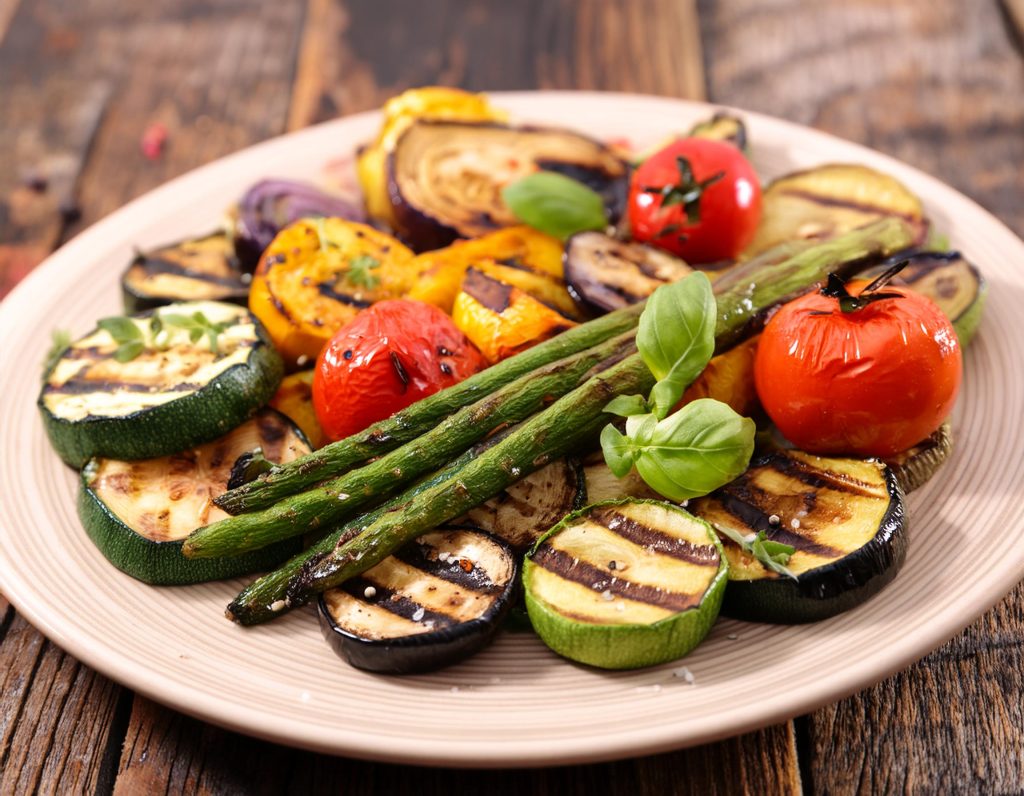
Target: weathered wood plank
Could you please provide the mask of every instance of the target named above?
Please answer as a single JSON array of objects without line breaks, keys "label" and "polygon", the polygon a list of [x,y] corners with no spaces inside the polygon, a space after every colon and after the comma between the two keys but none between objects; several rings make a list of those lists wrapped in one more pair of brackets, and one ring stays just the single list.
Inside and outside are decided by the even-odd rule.
[{"label": "weathered wood plank", "polygon": [[106,748],[112,736],[119,742],[123,727],[116,717],[120,688],[62,652],[11,611],[0,632],[0,793],[67,793],[94,792],[103,778]]},{"label": "weathered wood plank", "polygon": [[[814,5],[787,0],[734,0],[702,6],[708,50],[710,92],[712,99],[808,123],[888,152],[933,173],[979,200],[1022,233],[1024,229],[1024,64],[995,2],[963,4],[950,0],[928,0],[891,4],[860,0],[825,0]],[[914,667],[854,697],[814,713],[800,724],[807,738],[802,761],[810,791],[825,793],[918,792],[1018,792],[1024,785],[1024,679],[1024,588],[1019,588],[965,632]]]},{"label": "weathered wood plank", "polygon": [[826,0],[816,3],[782,0],[731,0],[703,4],[709,87],[713,100],[802,122],[866,144],[917,165],[972,196],[1020,232],[1024,230],[1024,207],[1020,187],[1024,182],[1024,66],[995,0],[964,3],[953,0],[914,0],[887,4],[872,0]]},{"label": "weathered wood plank", "polygon": [[387,98],[409,87],[428,84],[456,85],[470,90],[559,89],[593,89],[646,92],[700,99],[705,95],[699,24],[694,0],[648,0],[632,6],[597,0],[513,3],[466,0],[413,5],[397,0],[352,0],[344,4],[325,0],[310,0],[289,117],[290,130],[342,114],[378,107]]},{"label": "weathered wood plank", "polygon": [[212,727],[164,709],[138,698],[133,710],[115,793],[221,794],[278,793],[311,794],[344,793],[348,796],[376,793],[442,795],[483,792],[495,796],[546,793],[585,796],[596,793],[674,794],[725,794],[741,792],[798,793],[800,789],[792,725],[782,725],[723,742],[681,752],[601,765],[566,767],[529,771],[460,771],[376,764],[292,751]]},{"label": "weathered wood plank", "polygon": [[[26,274],[59,240],[168,178],[241,147],[283,131],[303,8],[298,2],[252,6],[232,0],[188,5],[166,0],[129,13],[118,0],[47,0],[20,6],[0,49],[0,149],[6,156],[0,159],[0,295]],[[110,791],[130,708],[129,694],[57,650],[15,615],[4,600],[0,606],[0,777],[0,793]],[[169,143],[158,158],[148,160],[140,150],[140,137],[154,121],[166,125]],[[70,208],[84,207],[81,223],[71,223]]]}]

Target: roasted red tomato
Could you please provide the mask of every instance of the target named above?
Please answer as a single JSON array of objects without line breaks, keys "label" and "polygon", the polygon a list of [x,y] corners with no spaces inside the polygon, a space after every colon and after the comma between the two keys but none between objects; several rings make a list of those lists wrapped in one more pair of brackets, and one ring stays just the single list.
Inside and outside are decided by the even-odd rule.
[{"label": "roasted red tomato", "polygon": [[628,207],[632,235],[637,240],[655,245],[676,254],[691,264],[710,263],[736,257],[754,237],[761,215],[761,188],[753,167],[735,146],[719,141],[695,138],[678,140],[648,158],[636,169],[631,180]]},{"label": "roasted red tomato", "polygon": [[865,292],[863,280],[844,286],[833,278],[827,288],[787,303],[771,318],[761,336],[755,362],[755,384],[764,409],[782,433],[800,449],[815,453],[888,457],[925,439],[948,417],[959,389],[962,369],[961,350],[952,325],[931,300],[908,289],[887,286],[876,292]]},{"label": "roasted red tomato", "polygon": [[458,382],[487,366],[483,357],[443,311],[425,303],[407,300],[386,300],[375,304],[360,313],[333,336],[320,353],[314,376],[312,392],[316,415],[327,437],[332,440],[347,437],[433,393]]}]

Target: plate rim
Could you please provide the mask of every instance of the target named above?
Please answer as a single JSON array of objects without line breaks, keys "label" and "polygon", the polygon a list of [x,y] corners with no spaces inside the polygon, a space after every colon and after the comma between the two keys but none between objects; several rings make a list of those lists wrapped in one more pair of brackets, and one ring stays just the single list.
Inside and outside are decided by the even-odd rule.
[{"label": "plate rim", "polygon": [[[153,671],[139,671],[139,665],[126,657],[85,643],[61,629],[58,612],[31,599],[32,589],[11,569],[0,542],[0,589],[22,616],[65,651],[102,674],[151,699],[192,716],[253,737],[310,750],[388,762],[469,768],[530,767],[593,762],[655,753],[715,741],[805,713],[853,694],[903,669],[955,636],[1005,596],[1024,576],[1024,556],[1014,569],[1008,566],[971,595],[975,598],[972,609],[951,621],[938,617],[893,642],[886,657],[873,660],[868,672],[849,669],[808,685],[797,698],[769,697],[754,711],[745,705],[704,720],[700,732],[680,737],[677,725],[633,729],[627,734],[611,734],[577,740],[571,749],[553,749],[550,739],[516,739],[514,754],[507,754],[504,741],[473,741],[470,754],[452,754],[451,743],[441,740],[426,744],[418,738],[416,750],[387,751],[373,735],[367,740],[356,733],[333,732],[328,740],[320,727],[310,731],[296,718],[274,730],[260,724],[261,710],[223,698],[196,706],[193,692],[175,683],[169,694],[166,678]],[[0,303],[0,330],[12,323],[13,305],[40,291],[59,264],[93,248],[112,230],[131,221],[165,199],[207,179],[238,160],[254,158],[261,150],[286,146],[334,126],[366,123],[380,115],[377,110],[353,114],[263,141],[182,174],[135,199],[78,234],[45,259]],[[932,204],[966,203],[998,225],[1024,254],[1024,244],[1006,224],[970,198],[927,173],[904,162],[851,141],[783,119],[722,104],[618,92],[533,91],[527,92],[486,92],[497,102],[524,103],[567,95],[582,101],[605,103],[638,101],[695,111],[728,110],[794,135],[818,137],[824,144],[840,146],[905,173],[932,189]],[[735,716],[741,709],[750,713],[746,718]]]}]

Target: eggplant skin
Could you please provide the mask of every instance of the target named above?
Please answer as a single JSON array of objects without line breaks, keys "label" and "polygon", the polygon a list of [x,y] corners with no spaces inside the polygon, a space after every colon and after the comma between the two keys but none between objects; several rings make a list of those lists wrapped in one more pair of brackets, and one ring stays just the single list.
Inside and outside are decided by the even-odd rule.
[{"label": "eggplant skin", "polygon": [[324,594],[318,600],[318,617],[322,634],[333,650],[355,668],[381,674],[399,675],[431,672],[457,663],[473,655],[489,645],[512,609],[520,600],[520,559],[506,542],[494,535],[466,525],[447,525],[446,529],[468,531],[485,538],[501,550],[511,564],[507,582],[482,615],[468,621],[422,633],[381,639],[369,639],[343,628],[333,619]]},{"label": "eggplant skin", "polygon": [[343,630],[332,621],[323,596],[318,603],[319,623],[323,636],[335,652],[355,668],[376,673],[398,675],[431,672],[465,660],[489,645],[516,601],[514,585],[520,580],[516,576],[505,593],[484,616],[446,629],[388,640],[367,640]]},{"label": "eggplant skin", "polygon": [[801,573],[796,580],[784,576],[751,580],[729,580],[722,608],[722,615],[746,621],[779,624],[798,624],[814,622],[832,617],[856,607],[875,595],[894,579],[904,564],[908,543],[908,524],[903,491],[894,473],[886,467],[886,485],[890,498],[890,503],[876,534],[867,544],[832,563]]},{"label": "eggplant skin", "polygon": [[[610,222],[614,224],[624,210],[628,192],[629,164],[599,141],[570,130],[529,126],[512,126],[499,123],[428,119],[419,119],[403,132],[388,157],[387,172],[388,193],[400,239],[417,252],[443,248],[459,238],[475,238],[499,228],[521,223],[500,200],[500,187],[539,169],[557,172],[583,183],[602,196]],[[438,148],[434,142],[440,142],[440,155],[471,150],[475,140],[479,154],[485,158],[490,140],[495,141],[493,152],[501,160],[490,172],[493,191],[480,190],[479,174],[473,173],[474,202],[462,206],[448,199],[444,208],[433,206],[421,196],[412,197],[407,186],[408,177],[400,166],[406,158],[415,165],[417,176],[424,174],[428,183],[438,179],[425,155]],[[509,166],[509,151],[517,152],[519,163]],[[556,147],[543,146],[545,137],[556,142]],[[565,153],[563,158],[556,157],[556,152]],[[527,148],[532,139],[536,146]]]}]

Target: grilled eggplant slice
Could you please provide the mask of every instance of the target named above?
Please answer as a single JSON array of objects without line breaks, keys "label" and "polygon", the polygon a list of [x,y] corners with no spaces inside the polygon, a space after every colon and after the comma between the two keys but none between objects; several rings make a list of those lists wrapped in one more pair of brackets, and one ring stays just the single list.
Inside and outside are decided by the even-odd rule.
[{"label": "grilled eggplant slice", "polygon": [[[37,403],[52,446],[65,462],[77,468],[94,456],[131,460],[167,455],[218,438],[247,419],[273,395],[283,374],[283,364],[259,322],[245,308],[219,302],[189,302],[143,313],[124,320],[137,328],[143,348],[135,358],[120,363],[115,356],[120,345],[108,331],[98,328],[70,345],[47,375]],[[188,316],[201,312],[209,322],[229,324],[218,336],[215,352],[207,335],[191,341],[188,330],[166,324],[158,336],[153,334],[153,315],[167,313]]]},{"label": "grilled eggplant slice", "polygon": [[234,214],[234,246],[242,268],[248,271],[255,269],[263,252],[281,230],[298,220],[319,217],[336,217],[354,221],[365,221],[365,215],[361,208],[339,197],[328,194],[309,184],[285,179],[264,179],[251,186],[240,199]]},{"label": "grilled eggplant slice", "polygon": [[147,252],[138,253],[121,278],[124,307],[127,313],[132,314],[179,301],[210,300],[246,304],[249,290],[249,277],[242,272],[231,241],[222,231],[197,238],[185,240]]},{"label": "grilled eggplant slice", "polygon": [[793,173],[775,180],[764,189],[762,196],[762,218],[754,239],[741,256],[746,260],[787,241],[810,238],[826,238],[840,235],[887,216],[900,217],[917,230],[919,243],[926,239],[928,227],[920,200],[895,178],[861,165],[829,164],[812,169]]},{"label": "grilled eggplant slice", "polygon": [[290,368],[301,367],[307,362],[312,363],[328,340],[361,310],[378,301],[401,297],[411,287],[413,275],[408,265],[414,256],[406,247],[389,235],[366,225],[337,218],[298,221],[281,232],[266,250],[254,275],[249,300],[250,308],[266,327],[272,341]]},{"label": "grilled eggplant slice", "polygon": [[412,123],[399,138],[388,160],[388,181],[395,221],[401,236],[417,251],[444,247],[458,237],[473,238],[502,227],[520,223],[500,198],[502,186],[538,170],[555,171],[585,183],[603,196],[613,221],[620,213],[626,190],[627,164],[607,146],[579,134],[565,130],[453,121],[419,120]]},{"label": "grilled eggplant slice", "polygon": [[928,297],[939,306],[952,323],[962,346],[966,346],[973,339],[981,320],[988,289],[987,283],[977,268],[956,251],[942,252],[915,251],[893,257],[886,265],[873,269],[871,273],[880,273],[893,264],[905,259],[909,261],[907,266],[892,280],[892,284],[903,284]]},{"label": "grilled eggplant slice", "polygon": [[285,463],[311,451],[300,431],[278,412],[266,409],[219,439],[166,457],[132,461],[124,461],[100,457],[91,459],[82,470],[78,506],[78,514],[89,537],[111,563],[136,579],[157,585],[180,585],[232,577],[272,567],[299,550],[300,540],[287,540],[241,556],[219,559],[187,559],[181,554],[182,540],[197,528],[228,516],[213,504],[213,499],[226,490],[234,462],[243,454],[259,448],[270,462]]},{"label": "grilled eggplant slice", "polygon": [[636,500],[594,504],[569,516],[542,538],[524,561],[523,579],[528,613],[534,628],[548,646],[567,658],[603,668],[628,669],[657,664],[684,656],[700,643],[716,620],[726,585],[728,567],[718,539],[706,522],[669,503]]},{"label": "grilled eggplant slice", "polygon": [[796,451],[779,451],[756,460],[744,475],[709,495],[690,502],[691,510],[714,526],[729,528],[745,536],[764,530],[768,539],[791,545],[796,549],[786,566],[796,576],[796,580],[769,570],[723,535],[722,539],[730,567],[723,614],[748,621],[790,624],[817,621],[851,609],[877,593],[895,577],[905,558],[907,539],[903,493],[893,472],[879,461],[823,458]]},{"label": "grilled eggplant slice", "polygon": [[492,364],[502,360],[573,327],[576,323],[517,287],[500,281],[476,268],[469,268],[460,291],[455,300],[452,313],[453,322]]},{"label": "grilled eggplant slice", "polygon": [[442,528],[422,536],[356,578],[322,594],[319,604],[320,625],[325,637],[337,653],[358,669],[390,674],[405,674],[435,670],[465,659],[488,644],[512,606],[518,579],[518,561],[506,544],[487,534],[468,529]]},{"label": "grilled eggplant slice", "polygon": [[490,533],[505,541],[519,554],[523,554],[545,533],[568,514],[582,506],[585,501],[583,487],[581,466],[573,459],[559,459],[523,478],[492,499],[471,510],[460,520]]},{"label": "grilled eggplant slice", "polygon": [[577,300],[598,310],[612,311],[646,298],[662,285],[682,279],[693,271],[685,262],[664,251],[639,243],[622,241],[600,232],[593,231],[578,233],[570,237],[566,244],[564,259],[565,278],[572,294]]},{"label": "grilled eggplant slice", "polygon": [[889,458],[885,462],[895,476],[905,495],[924,485],[947,460],[952,451],[953,441],[951,426],[947,420],[925,440],[909,449]]}]

